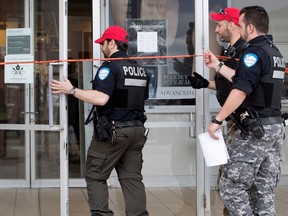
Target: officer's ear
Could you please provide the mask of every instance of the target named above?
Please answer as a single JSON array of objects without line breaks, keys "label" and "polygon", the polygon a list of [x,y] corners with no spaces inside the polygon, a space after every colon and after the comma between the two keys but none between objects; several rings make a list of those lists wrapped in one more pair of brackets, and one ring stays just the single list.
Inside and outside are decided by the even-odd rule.
[{"label": "officer's ear", "polygon": [[234,29],[236,27],[237,27],[235,23],[233,22],[229,22],[228,27],[228,28],[230,31]]},{"label": "officer's ear", "polygon": [[113,47],[117,46],[116,41],[113,39],[109,41],[108,45],[112,48],[115,48]]},{"label": "officer's ear", "polygon": [[248,26],[247,24],[247,30],[249,34],[250,32],[250,34],[256,30],[257,32],[257,30],[253,24],[249,24]]}]

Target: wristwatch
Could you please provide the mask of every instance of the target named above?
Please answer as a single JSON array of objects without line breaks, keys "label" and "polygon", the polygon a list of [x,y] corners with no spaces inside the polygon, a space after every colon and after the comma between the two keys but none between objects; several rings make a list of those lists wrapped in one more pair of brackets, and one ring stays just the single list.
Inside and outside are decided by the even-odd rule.
[{"label": "wristwatch", "polygon": [[218,63],[218,68],[217,72],[218,74],[221,68],[224,64],[225,63],[220,61],[219,65]]},{"label": "wristwatch", "polygon": [[69,92],[70,95],[74,95],[76,93],[75,89],[77,88],[73,86]]},{"label": "wristwatch", "polygon": [[211,121],[213,123],[215,123],[219,125],[223,125],[222,124],[223,121],[221,121],[217,120],[215,115],[213,115]]}]

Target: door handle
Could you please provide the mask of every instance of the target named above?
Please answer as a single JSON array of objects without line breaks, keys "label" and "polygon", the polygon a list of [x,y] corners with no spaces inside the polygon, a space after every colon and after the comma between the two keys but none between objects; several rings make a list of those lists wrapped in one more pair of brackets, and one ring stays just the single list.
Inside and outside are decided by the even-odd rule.
[{"label": "door handle", "polygon": [[40,113],[38,112],[26,112],[22,111],[21,114],[34,114],[38,115]]},{"label": "door handle", "polygon": [[53,121],[54,117],[53,112],[53,100],[52,91],[50,87],[50,82],[52,81],[53,77],[53,66],[61,66],[64,64],[62,63],[49,63],[48,75],[48,79],[49,93],[48,92],[49,98],[49,127],[52,128],[54,124]]}]

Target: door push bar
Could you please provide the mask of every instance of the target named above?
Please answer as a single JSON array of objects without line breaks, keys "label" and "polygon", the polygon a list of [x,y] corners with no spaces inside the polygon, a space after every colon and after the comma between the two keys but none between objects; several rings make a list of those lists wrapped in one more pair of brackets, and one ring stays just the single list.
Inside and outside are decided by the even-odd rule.
[{"label": "door push bar", "polygon": [[48,78],[48,80],[49,84],[48,82],[49,89],[48,87],[49,91],[48,93],[49,97],[49,126],[51,129],[54,125],[54,121],[53,123],[54,118],[53,99],[52,91],[49,85],[53,78],[53,66],[61,66],[64,64],[62,63],[49,63]]}]

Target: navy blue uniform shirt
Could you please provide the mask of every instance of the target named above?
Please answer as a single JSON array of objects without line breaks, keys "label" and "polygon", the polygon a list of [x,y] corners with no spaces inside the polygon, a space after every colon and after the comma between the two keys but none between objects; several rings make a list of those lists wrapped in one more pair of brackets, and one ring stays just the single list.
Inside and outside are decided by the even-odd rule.
[{"label": "navy blue uniform shirt", "polygon": [[[233,89],[238,89],[245,92],[248,96],[251,93],[260,80],[261,73],[265,74],[270,72],[271,68],[271,63],[268,54],[262,49],[258,46],[249,46],[245,49],[244,49],[235,75],[233,78]],[[265,35],[267,36],[259,36],[249,41],[249,44],[258,44],[262,40],[264,44],[268,40],[266,37],[270,38],[272,42],[272,36]]]},{"label": "navy blue uniform shirt", "polygon": [[[101,115],[103,114],[107,116],[110,120],[124,121],[135,120],[145,121],[146,117],[144,113],[139,111],[133,110],[127,110],[123,109],[121,110],[117,109],[113,109],[113,105],[111,99],[113,95],[118,77],[118,73],[121,72],[116,66],[109,61],[105,61],[98,70],[95,77],[93,81],[93,89],[96,90],[100,91],[108,95],[109,95],[110,98],[106,105],[102,106],[97,106],[98,113]],[[129,56],[123,51],[118,51],[111,55],[110,58],[126,58]],[[146,91],[148,92],[148,88]],[[148,94],[147,97],[148,99]]]}]

